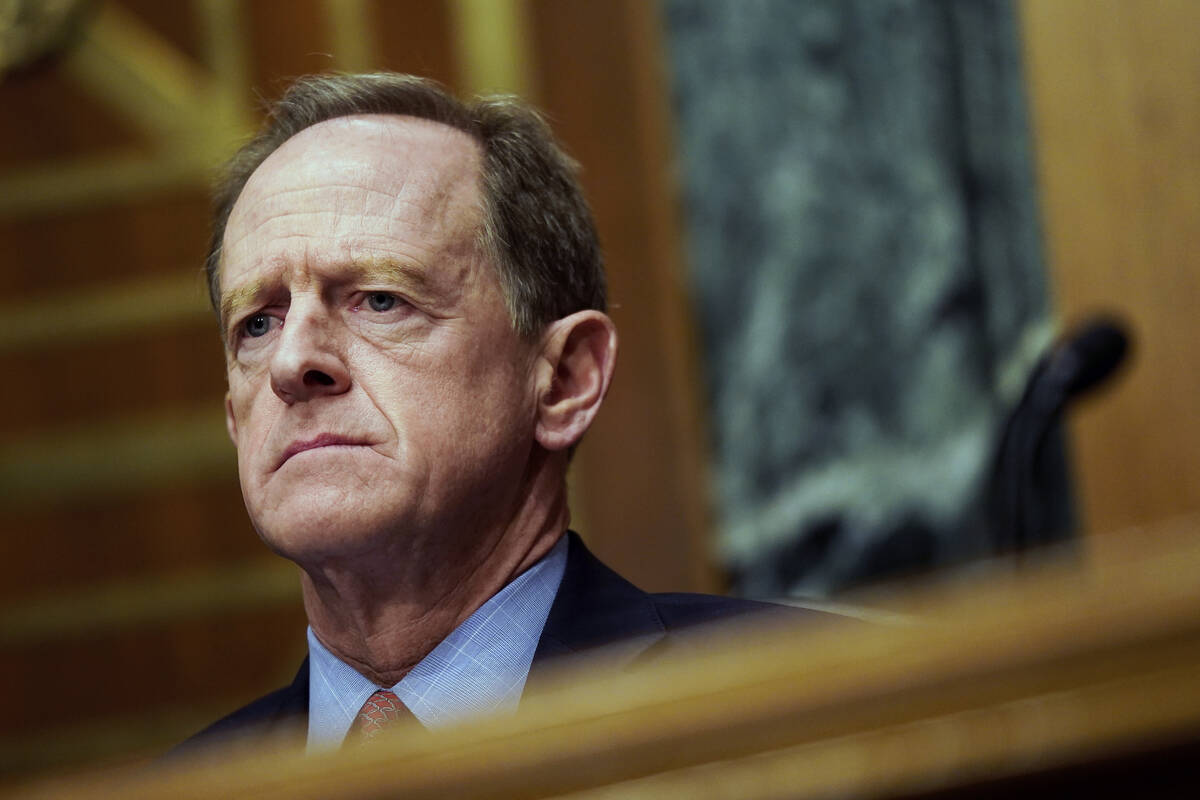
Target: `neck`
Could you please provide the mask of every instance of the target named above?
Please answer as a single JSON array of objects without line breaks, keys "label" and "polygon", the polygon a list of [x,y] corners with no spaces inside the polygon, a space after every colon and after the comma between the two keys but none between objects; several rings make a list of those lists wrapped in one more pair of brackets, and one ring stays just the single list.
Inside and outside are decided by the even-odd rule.
[{"label": "neck", "polygon": [[563,469],[538,470],[523,503],[504,525],[427,536],[425,545],[376,555],[368,569],[353,563],[323,563],[316,566],[302,565],[302,591],[309,622],[318,638],[333,654],[379,686],[393,686],[480,606],[547,554],[570,524]]}]

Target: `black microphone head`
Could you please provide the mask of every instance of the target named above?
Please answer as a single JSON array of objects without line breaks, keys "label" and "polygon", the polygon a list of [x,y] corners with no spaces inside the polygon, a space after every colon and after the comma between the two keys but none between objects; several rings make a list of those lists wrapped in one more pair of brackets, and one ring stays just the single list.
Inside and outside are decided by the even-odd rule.
[{"label": "black microphone head", "polygon": [[1076,328],[1054,351],[1049,367],[1065,396],[1072,396],[1086,392],[1109,377],[1123,361],[1129,349],[1129,337],[1123,325],[1112,318],[1096,318]]}]

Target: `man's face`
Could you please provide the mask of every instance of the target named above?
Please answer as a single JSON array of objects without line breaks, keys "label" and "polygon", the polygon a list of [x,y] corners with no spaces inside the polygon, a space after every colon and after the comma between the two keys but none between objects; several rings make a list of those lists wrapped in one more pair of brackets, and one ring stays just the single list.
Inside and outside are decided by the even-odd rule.
[{"label": "man's face", "polygon": [[230,216],[224,240],[221,285],[228,379],[227,417],[238,455],[241,484],[250,515],[269,546],[301,563],[375,552],[382,546],[400,550],[456,544],[436,540],[500,524],[513,509],[533,437],[535,402],[532,379],[533,348],[514,333],[495,271],[476,244],[482,213],[478,189],[480,151],[468,136],[444,125],[400,116],[362,116],[330,120],[302,131],[270,156],[250,178]]}]

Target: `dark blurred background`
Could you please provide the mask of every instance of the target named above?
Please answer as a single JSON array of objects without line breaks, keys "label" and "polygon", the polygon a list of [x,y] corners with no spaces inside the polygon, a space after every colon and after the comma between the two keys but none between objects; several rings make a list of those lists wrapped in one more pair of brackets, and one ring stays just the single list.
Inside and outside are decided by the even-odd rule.
[{"label": "dark blurred background", "polygon": [[[1191,406],[1200,389],[1200,269],[1199,50],[1200,6],[1187,0],[972,0],[610,0],[189,0],[0,0],[0,368],[10,381],[0,400],[0,775],[13,780],[68,763],[103,762],[159,751],[235,706],[289,679],[305,648],[294,569],[268,554],[246,520],[222,418],[223,362],[201,281],[210,177],[294,75],[330,70],[394,69],[434,77],[462,93],[516,91],[540,105],[579,162],[607,252],[613,310],[623,341],[615,386],[573,469],[573,524],[600,554],[645,588],[839,599],[897,576],[923,576],[1027,546],[1066,541],[1082,559],[1107,533],[1200,513],[1200,421]],[[1012,445],[1033,424],[1017,419],[1056,344],[1099,311],[1119,320],[1135,341],[1125,373],[1069,409],[1064,436],[1048,412],[1043,448]]]}]

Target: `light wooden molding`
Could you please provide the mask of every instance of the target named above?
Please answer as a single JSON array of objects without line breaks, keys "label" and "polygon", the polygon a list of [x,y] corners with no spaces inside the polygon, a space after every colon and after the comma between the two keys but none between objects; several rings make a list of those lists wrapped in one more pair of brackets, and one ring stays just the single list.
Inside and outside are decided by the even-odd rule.
[{"label": "light wooden molding", "polygon": [[128,630],[171,624],[194,618],[213,618],[287,604],[298,604],[300,599],[298,576],[295,566],[281,559],[268,559],[205,569],[159,574],[138,579],[110,582],[32,598],[22,598],[19,605],[0,609],[0,649],[24,648],[72,638],[105,636]]},{"label": "light wooden molding", "polygon": [[0,174],[0,215],[12,217],[109,202],[133,195],[182,185],[207,186],[215,169],[252,130],[252,117],[246,98],[245,42],[237,4],[204,0],[194,5],[206,38],[205,51],[212,64],[197,63],[116,3],[101,3],[80,41],[63,62],[64,74],[130,122],[152,142],[149,152],[140,152],[132,144],[128,152],[99,153],[79,159],[48,161]]},{"label": "light wooden molding", "polygon": [[207,127],[206,89],[210,79],[206,69],[186,56],[146,26],[131,12],[114,3],[106,3],[99,6],[83,40],[71,50],[64,63],[67,75],[75,82],[112,109],[120,113],[141,130],[158,138],[172,137],[183,130]]},{"label": "light wooden molding", "polygon": [[324,0],[325,11],[333,39],[333,55],[338,69],[350,72],[367,72],[377,67],[378,57],[374,43],[377,32],[370,18],[370,4],[365,0]]},{"label": "light wooden molding", "polygon": [[449,5],[452,13],[456,43],[456,60],[460,66],[465,91],[478,94],[491,93],[515,94],[528,98],[537,95],[532,76],[528,12],[525,0],[452,0]]},{"label": "light wooden molding", "polygon": [[66,502],[84,496],[135,493],[192,481],[225,480],[237,474],[236,454],[226,432],[221,405],[215,401],[210,409],[173,411],[157,416],[38,433],[0,444],[0,484],[6,488],[0,495],[0,508],[10,509]]},{"label": "light wooden molding", "polygon": [[115,337],[157,326],[177,327],[207,323],[212,327],[214,343],[219,339],[202,274],[196,270],[175,270],[166,275],[137,279],[92,290],[67,293],[55,291],[46,294],[0,304],[0,318],[5,322],[0,328],[0,354],[94,341],[99,338]]}]

